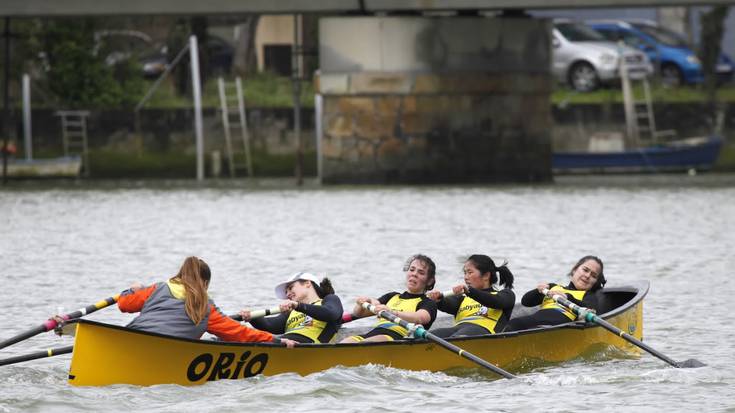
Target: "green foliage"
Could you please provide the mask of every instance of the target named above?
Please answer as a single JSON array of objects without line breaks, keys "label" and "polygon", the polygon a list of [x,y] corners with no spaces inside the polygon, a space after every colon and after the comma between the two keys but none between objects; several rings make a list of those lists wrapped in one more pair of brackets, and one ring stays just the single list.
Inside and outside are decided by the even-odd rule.
[{"label": "green foliage", "polygon": [[[269,73],[261,73],[243,79],[243,87],[246,105],[249,108],[257,107],[261,108],[268,107],[293,107],[293,93],[291,79]],[[149,108],[161,107],[163,108],[192,107],[193,103],[190,97],[177,94],[172,79],[159,87],[144,107]],[[212,78],[207,81],[202,90],[202,103],[204,107],[220,107],[217,78]],[[300,95],[302,107],[309,108],[314,107],[314,91],[312,82],[302,82]],[[153,81],[149,81],[146,86],[150,87]]]},{"label": "green foliage", "polygon": [[[97,149],[90,151],[90,163],[91,177],[96,179],[123,178],[179,178],[196,177],[196,161],[195,154],[174,151],[160,152],[145,151],[138,154],[113,150]],[[294,176],[296,154],[275,155],[255,150],[253,154],[253,166],[256,177],[285,177]],[[316,176],[316,153],[311,151],[304,154],[304,176]],[[227,176],[228,167],[225,162],[222,169],[223,177]],[[205,168],[206,174],[210,173],[210,165],[206,164]],[[205,162],[209,163],[209,158],[205,156]],[[242,164],[244,160],[239,158],[238,162]]]},{"label": "green foliage", "polygon": [[[284,177],[294,176],[296,161],[296,153],[278,155],[274,154],[270,154],[260,151],[253,152],[253,167],[255,176]],[[316,176],[316,152],[310,151],[303,154],[303,174],[306,176]],[[242,159],[239,163],[243,163],[244,159]]]},{"label": "green foliage", "polygon": [[735,172],[735,143],[731,141],[726,140],[721,150],[720,154],[714,167],[715,170],[721,172]]},{"label": "green foliage", "polygon": [[95,24],[93,19],[83,19],[81,20],[55,20],[50,22],[43,31],[45,51],[48,65],[47,80],[49,90],[59,97],[60,102],[67,107],[80,108],[108,107],[134,104],[141,92],[144,84],[140,76],[140,69],[135,61],[127,61],[115,67],[105,65],[104,56],[96,53],[94,36]]},{"label": "green foliage", "polygon": [[143,152],[139,154],[108,150],[91,150],[89,155],[91,178],[183,178],[196,176],[196,159],[194,154],[190,154],[178,152]]},{"label": "green foliage", "polygon": [[[577,103],[590,104],[617,103],[623,103],[623,98],[622,92],[619,88],[601,89],[592,92],[580,93],[567,88],[558,88],[552,93],[551,98],[553,104],[573,104]],[[683,86],[672,88],[652,85],[651,93],[653,101],[662,102],[686,102],[697,103],[706,102],[708,98],[704,90],[700,88],[691,86]],[[718,100],[726,102],[735,102],[735,84],[730,83],[717,89],[717,96]],[[635,95],[642,95],[642,88],[639,87],[634,90]]]}]

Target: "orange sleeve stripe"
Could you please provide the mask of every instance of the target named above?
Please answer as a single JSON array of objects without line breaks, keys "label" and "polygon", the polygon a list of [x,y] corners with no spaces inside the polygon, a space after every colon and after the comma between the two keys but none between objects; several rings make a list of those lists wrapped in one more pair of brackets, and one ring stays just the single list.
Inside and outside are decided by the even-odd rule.
[{"label": "orange sleeve stripe", "polygon": [[273,336],[271,333],[247,327],[228,317],[223,314],[214,306],[210,304],[210,314],[207,328],[207,332],[215,335],[225,341],[238,342],[273,342]]},{"label": "orange sleeve stripe", "polygon": [[120,311],[131,313],[140,312],[146,301],[154,291],[156,288],[156,284],[127,294],[121,294],[117,303]]}]

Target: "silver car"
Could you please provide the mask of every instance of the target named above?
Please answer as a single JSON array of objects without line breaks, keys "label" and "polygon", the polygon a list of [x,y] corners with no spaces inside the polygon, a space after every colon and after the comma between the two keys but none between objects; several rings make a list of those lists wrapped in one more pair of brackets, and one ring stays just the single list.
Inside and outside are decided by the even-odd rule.
[{"label": "silver car", "polygon": [[552,35],[552,73],[560,82],[567,83],[575,90],[583,92],[595,90],[602,84],[614,83],[620,79],[620,73],[621,57],[625,58],[625,65],[631,77],[647,76],[653,73],[653,68],[648,57],[642,52],[628,46],[611,42],[584,24],[563,20],[555,20]]}]

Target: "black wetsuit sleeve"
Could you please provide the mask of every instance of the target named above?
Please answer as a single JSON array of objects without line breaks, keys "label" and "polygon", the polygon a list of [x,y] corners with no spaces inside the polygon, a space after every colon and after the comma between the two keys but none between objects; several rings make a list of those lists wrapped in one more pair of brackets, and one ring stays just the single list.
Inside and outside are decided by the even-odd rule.
[{"label": "black wetsuit sleeve", "polygon": [[267,331],[273,334],[282,334],[285,332],[285,328],[287,319],[290,312],[282,313],[276,316],[256,318],[249,321],[252,326],[257,329]]},{"label": "black wetsuit sleeve", "polygon": [[321,321],[330,322],[341,320],[343,312],[343,307],[339,298],[333,294],[329,294],[323,298],[321,305],[316,305],[299,303],[295,310],[305,314],[313,318]]},{"label": "black wetsuit sleeve", "polygon": [[584,296],[582,300],[580,301],[576,299],[569,294],[567,294],[567,298],[572,302],[580,306],[596,310],[598,309],[598,299],[597,294],[591,292],[587,292]]},{"label": "black wetsuit sleeve", "polygon": [[459,309],[463,296],[461,295],[457,296],[443,297],[440,301],[436,302],[438,310],[449,314],[456,315]]},{"label": "black wetsuit sleeve", "polygon": [[[534,288],[523,295],[521,302],[523,306],[530,307],[540,305],[543,300],[544,296],[538,290]],[[553,283],[549,283],[549,289],[553,288],[557,284]]]},{"label": "black wetsuit sleeve", "polygon": [[396,292],[391,292],[386,294],[385,294],[379,298],[378,297],[378,301],[382,304],[387,304],[390,299],[394,296],[400,294]]},{"label": "black wetsuit sleeve", "polygon": [[503,289],[496,294],[492,294],[487,291],[473,288],[469,286],[467,295],[484,306],[489,308],[500,309],[506,309],[513,308],[515,301],[515,294],[509,289]]},{"label": "black wetsuit sleeve", "polygon": [[416,311],[423,309],[427,311],[430,315],[431,319],[430,320],[429,325],[436,319],[437,311],[437,306],[435,302],[427,297],[425,297],[416,307]]}]

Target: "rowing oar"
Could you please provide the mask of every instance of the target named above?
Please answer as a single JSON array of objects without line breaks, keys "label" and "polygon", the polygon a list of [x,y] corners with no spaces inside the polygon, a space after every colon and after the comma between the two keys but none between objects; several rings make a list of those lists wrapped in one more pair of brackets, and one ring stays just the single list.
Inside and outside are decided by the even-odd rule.
[{"label": "rowing oar", "polygon": [[0,366],[3,366],[27,361],[54,356],[71,353],[73,350],[73,346],[66,346],[64,347],[54,348],[25,355],[17,356],[4,359],[0,359]]},{"label": "rowing oar", "polygon": [[409,330],[414,332],[414,336],[427,339],[462,357],[466,358],[491,371],[508,379],[516,378],[516,376],[464,350],[425,330],[420,324],[410,323],[400,318],[394,314],[386,310],[376,311],[375,306],[365,301],[362,305],[365,309],[397,324]]},{"label": "rowing oar", "polygon": [[587,308],[579,306],[571,302],[561,295],[550,295],[549,289],[543,289],[542,293],[556,302],[572,311],[582,319],[588,322],[594,322],[607,330],[644,350],[650,354],[664,361],[672,366],[679,368],[694,368],[707,365],[695,359],[689,359],[682,362],[678,362],[657,351],[646,344],[627,333],[604,320],[598,316],[591,310]]},{"label": "rowing oar", "polygon": [[[48,320],[44,323],[25,332],[17,335],[0,343],[0,349],[1,349],[34,336],[38,334],[52,330],[60,324],[53,318]],[[106,307],[117,302],[119,295],[119,294],[109,297],[96,303],[65,315],[59,316],[65,321],[76,319]]]},{"label": "rowing oar", "polygon": [[[250,319],[262,318],[262,317],[275,314],[278,314],[282,312],[279,306],[273,308],[265,309],[250,311],[251,315]],[[238,313],[239,314],[235,314],[228,316],[237,321],[241,321],[243,320],[242,316]]]}]

